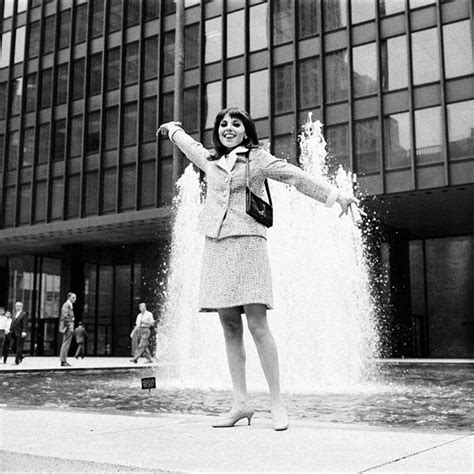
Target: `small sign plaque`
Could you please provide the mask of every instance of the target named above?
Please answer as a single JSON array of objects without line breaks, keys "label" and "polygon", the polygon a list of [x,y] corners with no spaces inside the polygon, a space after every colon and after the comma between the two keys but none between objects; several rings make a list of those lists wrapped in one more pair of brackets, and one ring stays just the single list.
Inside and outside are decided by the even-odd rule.
[{"label": "small sign plaque", "polygon": [[149,391],[152,389],[156,389],[156,377],[144,377],[146,378],[141,378],[141,383],[142,389],[148,389]]}]

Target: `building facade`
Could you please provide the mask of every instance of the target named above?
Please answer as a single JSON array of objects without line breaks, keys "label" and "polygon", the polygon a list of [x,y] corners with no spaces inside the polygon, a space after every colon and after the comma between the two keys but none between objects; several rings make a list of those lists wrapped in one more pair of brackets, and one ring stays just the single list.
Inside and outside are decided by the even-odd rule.
[{"label": "building facade", "polygon": [[167,250],[174,182],[187,162],[169,143],[154,136],[159,123],[179,118],[187,131],[210,147],[214,116],[221,108],[232,105],[246,108],[255,120],[259,135],[275,155],[298,162],[297,133],[309,113],[324,124],[330,167],[341,165],[357,173],[360,192],[368,211],[384,230],[375,246],[388,278],[383,304],[389,307],[389,355],[424,357],[474,357],[474,125],[473,6],[469,0],[0,0],[0,305],[10,308],[17,299],[23,301],[32,320],[25,351],[37,355],[57,354],[59,308],[68,291],[77,292],[76,314],[89,331],[88,354],[123,355],[130,353],[129,334],[139,302],[145,300],[159,316]]}]

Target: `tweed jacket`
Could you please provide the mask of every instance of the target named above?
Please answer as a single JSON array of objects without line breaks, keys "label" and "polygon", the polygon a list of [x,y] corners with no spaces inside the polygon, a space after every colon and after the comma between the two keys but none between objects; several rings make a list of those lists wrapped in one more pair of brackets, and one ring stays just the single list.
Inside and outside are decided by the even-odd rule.
[{"label": "tweed jacket", "polygon": [[67,299],[66,302],[62,305],[59,323],[59,332],[64,333],[68,331],[74,331],[74,314],[73,307],[72,303]]},{"label": "tweed jacket", "polygon": [[[209,237],[219,239],[231,236],[242,235],[255,235],[266,237],[266,227],[259,223],[246,213],[246,182],[245,178],[246,156],[248,149],[242,146],[236,148],[227,155],[217,160],[207,160],[211,153],[191,137],[185,133],[183,129],[177,126],[172,126],[169,131],[170,140],[181,149],[186,156],[199,168],[206,173],[207,191],[206,199],[198,223],[198,231]],[[329,207],[334,204],[338,196],[338,189],[321,180],[317,179],[308,173],[284,160],[275,157],[262,148],[250,149],[249,157],[250,163],[250,186],[253,192],[262,198],[267,199],[264,187],[264,182],[267,177],[294,186],[302,193],[313,198]]]}]

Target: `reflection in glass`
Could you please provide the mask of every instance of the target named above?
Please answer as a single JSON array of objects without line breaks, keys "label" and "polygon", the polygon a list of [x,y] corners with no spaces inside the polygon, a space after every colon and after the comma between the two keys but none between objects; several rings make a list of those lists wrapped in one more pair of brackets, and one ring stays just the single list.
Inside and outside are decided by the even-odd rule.
[{"label": "reflection in glass", "polygon": [[299,39],[305,38],[319,34],[319,5],[321,0],[309,0],[301,1],[298,6],[298,29],[297,34]]},{"label": "reflection in glass", "polygon": [[93,153],[99,151],[100,141],[100,112],[93,112],[89,114],[87,122],[86,150],[86,153]]},{"label": "reflection in glass", "polygon": [[186,70],[199,66],[199,48],[195,46],[199,44],[199,24],[196,24],[185,27],[184,55],[184,66]]},{"label": "reflection in glass", "polygon": [[102,36],[103,32],[104,15],[104,11],[105,3],[103,0],[92,0],[92,24],[91,28],[92,32],[92,37],[94,38]]},{"label": "reflection in glass", "polygon": [[32,22],[29,29],[28,50],[28,58],[30,59],[38,56],[39,52],[40,36],[40,21]]},{"label": "reflection in glass", "polygon": [[352,24],[360,23],[366,21],[370,20],[375,18],[375,0],[360,0],[354,1],[351,2],[351,18]]},{"label": "reflection in glass", "polygon": [[105,139],[104,144],[106,150],[116,149],[118,146],[118,106],[114,106],[106,109]]},{"label": "reflection in glass", "polygon": [[159,201],[161,205],[170,203],[172,199],[173,195],[172,165],[172,157],[161,158],[159,165]]},{"label": "reflection in glass", "polygon": [[39,135],[39,141],[37,163],[40,164],[47,163],[49,160],[49,152],[50,146],[49,148],[50,136],[49,138],[50,132],[50,123],[40,124]]},{"label": "reflection in glass", "polygon": [[[5,118],[6,114],[7,94],[7,84],[6,82],[2,82],[1,84],[0,82],[0,120],[6,119]],[[1,148],[0,148],[1,151],[3,149]]]},{"label": "reflection in glass", "polygon": [[134,26],[138,24],[140,20],[140,5],[143,0],[127,0],[124,2],[125,14],[125,19],[126,27]]},{"label": "reflection in glass", "polygon": [[23,168],[27,167],[32,166],[34,159],[34,148],[35,132],[34,127],[30,127],[25,129],[23,135],[23,147],[22,166]]},{"label": "reflection in glass", "polygon": [[47,54],[53,52],[54,48],[55,34],[55,21],[56,15],[51,15],[53,16],[46,17],[44,21],[44,36],[43,49],[42,47],[43,54]]},{"label": "reflection in glass", "polygon": [[250,37],[250,50],[251,52],[260,50],[268,47],[267,14],[267,3],[262,3],[249,9],[250,21],[249,31]]},{"label": "reflection in glass", "polygon": [[329,175],[334,175],[341,164],[346,171],[351,170],[351,167],[349,153],[349,129],[347,124],[331,125],[327,127],[325,133],[327,142],[328,158],[328,163],[329,167],[328,172]]},{"label": "reflection in glass", "polygon": [[122,135],[123,143],[123,147],[136,145],[137,141],[137,102],[127,103],[123,108],[123,137]]},{"label": "reflection in glass", "polygon": [[385,165],[386,169],[393,169],[406,167],[410,166],[410,154],[411,150],[410,135],[410,125],[409,112],[404,113],[394,114],[386,117],[384,123],[385,155]]},{"label": "reflection in glass", "polygon": [[421,31],[412,33],[412,49],[413,71],[413,82],[415,85],[422,84],[439,80],[440,76],[439,58],[438,51],[438,36],[436,28],[432,28]]},{"label": "reflection in glass", "polygon": [[404,88],[408,86],[408,69],[407,60],[406,37],[404,35],[386,39],[388,40],[382,42],[381,56],[382,64],[382,86],[384,90],[394,90]]},{"label": "reflection in glass", "polygon": [[119,205],[121,211],[135,208],[135,164],[121,167],[120,186]]},{"label": "reflection in glass", "polygon": [[185,129],[191,132],[197,131],[199,126],[198,115],[199,110],[198,101],[198,87],[195,87],[184,90],[184,123]]},{"label": "reflection in glass", "polygon": [[204,114],[206,118],[205,121],[205,128],[212,128],[214,125],[215,118],[217,114],[222,108],[221,103],[221,99],[222,89],[220,80],[206,85],[206,94],[204,100],[204,108],[205,106]]},{"label": "reflection in glass", "polygon": [[16,209],[15,211],[16,191],[16,186],[10,186],[6,188],[5,193],[4,216],[4,227],[12,227],[15,225],[16,215],[15,217]]},{"label": "reflection in glass", "polygon": [[90,66],[89,71],[90,77],[89,90],[89,94],[92,96],[98,94],[100,94],[102,85],[102,52],[94,54],[90,57]]},{"label": "reflection in glass", "polygon": [[227,50],[227,58],[238,56],[244,54],[244,47],[245,43],[244,36],[245,32],[244,21],[244,10],[240,10],[233,13],[227,14],[227,30],[226,34]]},{"label": "reflection in glass", "polygon": [[294,107],[294,91],[293,68],[292,64],[275,67],[273,71],[274,89],[274,96],[273,100],[275,113],[283,113],[292,111]]},{"label": "reflection in glass", "polygon": [[323,0],[323,4],[324,26],[326,31],[332,30],[347,26],[347,4],[346,0]]},{"label": "reflection in glass", "polygon": [[290,0],[273,0],[273,39],[274,45],[284,44],[293,40],[293,7],[294,3]]},{"label": "reflection in glass", "polygon": [[12,81],[12,88],[11,92],[12,98],[11,107],[11,111],[10,116],[14,116],[19,114],[21,109],[22,94],[23,78],[18,78],[13,80]]},{"label": "reflection in glass", "polygon": [[154,206],[155,202],[155,193],[156,189],[155,178],[155,173],[156,163],[154,159],[150,161],[146,161],[141,164],[141,171],[140,178],[141,182],[140,189],[140,208],[145,208]]},{"label": "reflection in glass", "polygon": [[412,9],[436,3],[436,0],[409,0],[409,5],[410,9]]},{"label": "reflection in glass", "polygon": [[377,93],[377,62],[376,47],[375,43],[371,43],[353,48],[353,86],[354,96],[357,97]]},{"label": "reflection in glass", "polygon": [[474,99],[468,101],[455,103],[447,105],[448,119],[448,137],[449,159],[453,160],[458,159],[474,158]]},{"label": "reflection in glass", "polygon": [[32,73],[27,76],[26,81],[26,112],[30,112],[35,110],[37,93],[37,73]]},{"label": "reflection in glass", "polygon": [[87,28],[87,4],[83,4],[75,7],[75,19],[74,32],[75,30],[74,44],[78,44],[86,40]]},{"label": "reflection in glass", "polygon": [[3,11],[3,19],[8,18],[13,15],[14,1],[10,1],[12,0],[4,2]]},{"label": "reflection in glass", "polygon": [[71,122],[71,133],[70,152],[70,156],[73,157],[81,156],[82,152],[83,126],[83,115],[72,117]]},{"label": "reflection in glass", "polygon": [[93,171],[86,173],[85,178],[85,215],[97,214],[98,210],[98,191],[99,187],[98,176],[98,171]]},{"label": "reflection in glass", "polygon": [[273,154],[278,158],[288,160],[291,162],[295,163],[295,143],[293,138],[291,134],[286,134],[288,135],[275,136],[273,142]]},{"label": "reflection in glass", "polygon": [[[28,0],[18,0],[17,7],[17,13],[22,13],[20,12],[26,11],[28,3]],[[9,1],[5,2],[8,3],[8,2]]]},{"label": "reflection in glass", "polygon": [[205,62],[206,64],[214,62],[221,60],[222,54],[222,18],[218,17],[213,19],[205,21]]},{"label": "reflection in glass", "polygon": [[142,139],[143,143],[157,140],[155,134],[157,127],[156,121],[157,119],[157,97],[151,97],[143,100],[143,109],[142,107],[143,119],[141,123],[143,128],[142,133]]},{"label": "reflection in glass", "polygon": [[52,68],[47,69],[42,71],[41,100],[41,108],[46,108],[51,106],[52,94]]},{"label": "reflection in glass", "polygon": [[438,106],[415,111],[415,132],[416,154],[416,161],[417,165],[421,164],[437,162],[441,161],[442,157],[442,143],[441,120],[441,108]]},{"label": "reflection in glass", "polygon": [[9,66],[10,62],[11,35],[11,32],[7,32],[2,35],[2,40],[0,44],[0,68],[3,68]]},{"label": "reflection in glass", "polygon": [[163,75],[169,75],[174,73],[175,51],[175,32],[171,31],[164,34],[163,41],[164,39],[163,50]]},{"label": "reflection in glass", "polygon": [[245,83],[244,76],[241,75],[227,79],[227,96],[226,101],[227,107],[237,107],[245,109]]},{"label": "reflection in glass", "polygon": [[162,96],[162,112],[160,122],[163,123],[171,121],[174,119],[174,94],[172,91],[171,93],[167,93]]},{"label": "reflection in glass", "polygon": [[327,102],[333,102],[348,99],[348,74],[349,70],[348,65],[348,54],[346,49],[335,53],[329,54],[325,57],[326,65],[325,73],[326,97]]},{"label": "reflection in glass", "polygon": [[138,81],[139,59],[138,54],[138,41],[126,45],[126,49],[125,56],[126,54],[125,77],[125,86],[137,83]]},{"label": "reflection in glass", "polygon": [[8,159],[7,168],[8,171],[15,170],[17,169],[18,160],[19,144],[19,131],[13,131],[8,134],[8,152],[7,161]]},{"label": "reflection in glass", "polygon": [[47,181],[35,181],[35,195],[34,218],[35,223],[39,222],[43,222],[46,220],[47,188]]},{"label": "reflection in glass", "polygon": [[355,122],[354,133],[355,159],[355,171],[359,173],[370,172],[375,172],[380,170],[379,157],[380,159],[379,132],[379,123],[377,119],[369,119]]},{"label": "reflection in glass", "polygon": [[405,0],[379,0],[379,10],[381,16],[388,15],[404,11],[405,9]]},{"label": "reflection in glass", "polygon": [[147,38],[144,43],[145,43],[144,48],[145,52],[143,69],[144,67],[144,80],[148,80],[153,79],[157,77],[158,63],[157,64],[158,52],[158,38],[156,35],[155,37]]},{"label": "reflection in glass", "polygon": [[66,122],[67,120],[63,119],[55,122],[54,141],[54,152],[53,161],[55,162],[64,160],[65,148]]},{"label": "reflection in glass", "polygon": [[80,186],[80,175],[74,175],[68,177],[68,183],[67,188],[68,192],[67,203],[67,218],[73,218],[79,216],[79,208]]},{"label": "reflection in glass", "polygon": [[56,100],[56,105],[62,104],[67,101],[68,83],[68,63],[62,64],[56,68],[57,79]]},{"label": "reflection in glass", "polygon": [[83,58],[76,60],[73,64],[73,100],[82,99],[84,94],[84,72],[85,62]]},{"label": "reflection in glass", "polygon": [[116,189],[117,171],[115,167],[113,168],[103,170],[103,180],[101,192],[102,196],[102,209],[104,213],[109,212],[115,211]]},{"label": "reflection in glass", "polygon": [[320,105],[319,91],[320,83],[320,61],[319,57],[302,60],[299,64],[299,94],[301,107],[305,108],[316,107]]},{"label": "reflection in glass", "polygon": [[64,190],[63,178],[52,179],[51,192],[51,207],[50,216],[52,220],[62,219],[63,212]]},{"label": "reflection in glass", "polygon": [[443,41],[446,79],[448,78],[470,74],[474,72],[473,63],[473,55],[471,29],[470,20],[443,25]]},{"label": "reflection in glass", "polygon": [[71,24],[70,26],[71,18],[71,10],[65,10],[60,13],[60,17],[59,21],[60,21],[59,44],[59,49],[63,49],[69,47],[69,43]]},{"label": "reflection in glass", "polygon": [[107,91],[115,90],[119,88],[120,80],[120,48],[116,47],[108,51],[107,58],[107,70],[106,83]]},{"label": "reflection in glass", "polygon": [[250,115],[255,119],[265,117],[267,117],[269,112],[269,73],[267,69],[259,71],[250,74]]},{"label": "reflection in glass", "polygon": [[21,27],[16,29],[15,41],[14,62],[16,64],[21,62],[24,60],[25,46],[25,27]]},{"label": "reflection in glass", "polygon": [[122,0],[109,0],[109,7],[107,27],[108,33],[112,33],[112,32],[120,30],[122,21]]},{"label": "reflection in glass", "polygon": [[155,0],[144,0],[143,3],[143,7],[144,11],[145,21],[148,21],[159,17],[159,12],[160,2],[159,2]]},{"label": "reflection in glass", "polygon": [[27,183],[20,186],[19,219],[19,225],[29,224],[30,220],[31,191],[31,184]]}]

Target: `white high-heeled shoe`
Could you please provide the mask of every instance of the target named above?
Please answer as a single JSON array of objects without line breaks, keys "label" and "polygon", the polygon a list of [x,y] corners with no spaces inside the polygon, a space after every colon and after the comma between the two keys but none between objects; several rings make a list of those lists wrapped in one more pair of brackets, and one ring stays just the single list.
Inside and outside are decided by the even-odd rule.
[{"label": "white high-heeled shoe", "polygon": [[272,424],[273,430],[278,431],[282,431],[287,430],[289,426],[289,422],[287,412],[285,408],[283,408],[276,410],[272,411]]},{"label": "white high-heeled shoe", "polygon": [[212,424],[212,427],[217,428],[223,428],[232,427],[239,421],[245,418],[248,420],[248,425],[251,425],[251,420],[254,414],[254,411],[250,409],[240,410],[232,411],[228,415]]}]

